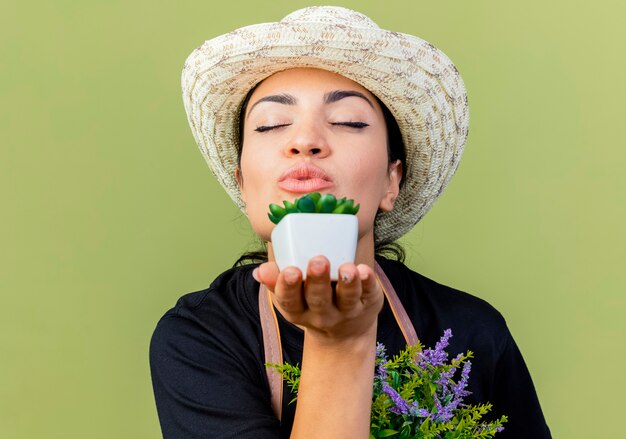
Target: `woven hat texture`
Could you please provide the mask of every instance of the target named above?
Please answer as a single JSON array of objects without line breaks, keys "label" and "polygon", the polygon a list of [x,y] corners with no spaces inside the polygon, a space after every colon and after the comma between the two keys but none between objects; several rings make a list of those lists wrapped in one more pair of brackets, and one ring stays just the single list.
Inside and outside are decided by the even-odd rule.
[{"label": "woven hat texture", "polygon": [[368,17],[355,11],[339,7],[316,6],[297,10],[276,23],[264,23],[243,27],[205,42],[191,53],[184,63],[182,78],[183,103],[194,137],[213,174],[240,209],[245,212],[234,172],[237,166],[238,121],[241,105],[247,93],[259,82],[278,71],[299,67],[319,68],[340,74],[360,84],[379,98],[390,110],[398,122],[405,146],[406,160],[404,184],[391,212],[378,213],[375,225],[375,239],[377,243],[391,242],[408,232],[425,214],[444,190],[458,166],[468,134],[469,114],[466,89],[459,72],[447,56],[431,44],[417,37],[381,29]]}]

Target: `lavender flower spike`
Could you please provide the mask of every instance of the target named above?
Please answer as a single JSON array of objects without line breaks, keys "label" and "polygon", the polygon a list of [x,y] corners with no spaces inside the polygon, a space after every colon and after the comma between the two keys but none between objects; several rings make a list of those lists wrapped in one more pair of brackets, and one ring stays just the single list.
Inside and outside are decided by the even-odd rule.
[{"label": "lavender flower spike", "polygon": [[449,340],[452,336],[452,332],[450,328],[449,328],[444,331],[444,333],[440,339],[440,341],[436,343],[435,350],[438,351],[442,351],[446,348],[447,348],[449,344]]},{"label": "lavender flower spike", "polygon": [[464,365],[462,371],[461,378],[458,383],[452,386],[452,392],[456,398],[461,398],[467,396],[472,393],[464,389],[468,386],[469,374],[471,370],[471,361],[467,361]]},{"label": "lavender flower spike", "polygon": [[384,382],[382,386],[382,392],[386,393],[395,405],[391,408],[389,410],[397,414],[408,414],[410,410],[410,407],[407,402],[401,396],[398,392],[391,387],[388,383]]},{"label": "lavender flower spike", "polygon": [[386,368],[384,363],[379,363],[376,369],[375,378],[375,379],[381,381],[381,382],[387,379],[388,375]]},{"label": "lavender flower spike", "polygon": [[438,422],[447,422],[451,420],[454,414],[453,411],[456,407],[457,404],[450,404],[446,406],[442,406],[440,401],[436,394],[434,395],[434,399],[436,411],[437,411],[437,415],[435,419]]},{"label": "lavender flower spike", "polygon": [[376,352],[375,354],[376,358],[383,360],[387,359],[386,358],[386,350],[384,344],[377,342],[376,347]]},{"label": "lavender flower spike", "polygon": [[414,401],[411,406],[410,409],[410,414],[415,417],[420,417],[425,418],[431,415],[427,408],[420,408],[419,405],[418,401]]},{"label": "lavender flower spike", "polygon": [[449,345],[449,340],[452,336],[452,332],[451,329],[446,329],[443,335],[440,340],[436,344],[435,349],[427,349],[422,352],[421,357],[423,361],[432,366],[436,367],[444,364],[447,359],[448,354],[445,352],[445,348]]}]

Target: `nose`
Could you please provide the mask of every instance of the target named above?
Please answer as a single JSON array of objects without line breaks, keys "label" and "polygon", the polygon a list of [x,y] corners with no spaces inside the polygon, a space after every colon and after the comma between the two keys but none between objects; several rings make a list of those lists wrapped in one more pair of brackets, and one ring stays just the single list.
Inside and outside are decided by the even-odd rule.
[{"label": "nose", "polygon": [[307,122],[301,121],[293,132],[293,136],[289,140],[285,148],[285,154],[290,157],[297,156],[313,156],[317,158],[322,158],[327,156],[330,152],[330,147],[324,134],[322,126],[315,122]]}]

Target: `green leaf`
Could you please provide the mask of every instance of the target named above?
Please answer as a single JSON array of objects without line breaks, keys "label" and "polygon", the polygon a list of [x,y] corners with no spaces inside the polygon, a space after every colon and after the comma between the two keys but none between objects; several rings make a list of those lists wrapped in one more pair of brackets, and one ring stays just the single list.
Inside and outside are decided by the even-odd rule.
[{"label": "green leaf", "polygon": [[401,382],[401,379],[399,374],[395,371],[391,371],[389,374],[392,379],[392,386],[395,390],[396,389],[400,386]]},{"label": "green leaf", "polygon": [[398,431],[390,429],[380,430],[377,436],[379,438],[390,437],[395,435],[398,434]]},{"label": "green leaf", "polygon": [[430,389],[430,394],[433,395],[434,395],[437,390],[437,384],[431,382],[427,384]]},{"label": "green leaf", "polygon": [[303,197],[298,200],[297,205],[299,211],[303,213],[315,213],[316,207],[315,203],[311,199],[306,197]]},{"label": "green leaf", "polygon": [[352,214],[355,214],[356,215],[359,210],[360,206],[360,204],[358,204],[352,208]]},{"label": "green leaf", "polygon": [[274,217],[280,220],[286,214],[286,210],[282,207],[276,204],[271,204],[270,203],[269,208],[271,212]]},{"label": "green leaf", "polygon": [[323,194],[317,203],[317,207],[318,207],[317,211],[321,213],[332,213],[335,208],[337,204],[337,200],[334,195],[330,194]]},{"label": "green leaf", "polygon": [[311,198],[310,199],[316,204],[321,197],[321,194],[317,192],[316,192],[305,195],[305,197]]},{"label": "green leaf", "polygon": [[349,207],[345,205],[347,204],[338,204],[336,208],[334,209],[332,213],[335,214],[340,214],[349,213],[349,211],[346,211],[346,208]]},{"label": "green leaf", "polygon": [[457,423],[456,430],[461,431],[465,428],[465,423],[463,419],[462,418],[458,424]]},{"label": "green leaf", "polygon": [[408,439],[410,438],[411,430],[410,426],[405,426],[402,430],[400,434],[399,439]]},{"label": "green leaf", "polygon": [[296,204],[293,202],[288,201],[284,200],[283,203],[285,207],[286,213],[297,213],[298,211]]},{"label": "green leaf", "polygon": [[272,214],[268,213],[268,216],[271,222],[272,221],[274,224],[278,224],[279,220],[280,219],[275,218]]}]

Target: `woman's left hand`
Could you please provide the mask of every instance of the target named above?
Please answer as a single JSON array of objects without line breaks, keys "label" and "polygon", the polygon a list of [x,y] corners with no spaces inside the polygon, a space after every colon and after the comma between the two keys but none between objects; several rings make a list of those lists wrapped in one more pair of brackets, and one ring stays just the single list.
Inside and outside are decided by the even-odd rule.
[{"label": "woman's left hand", "polygon": [[339,345],[344,341],[351,341],[375,330],[377,318],[383,303],[383,293],[372,268],[364,264],[343,263],[339,269],[339,281],[335,283],[330,281],[330,262],[323,256],[316,256],[309,261],[306,280],[302,281],[302,272],[296,267],[287,267],[281,272],[275,262],[262,263],[254,274],[258,281],[264,283],[273,293],[273,301],[283,316],[292,323],[307,328],[307,337],[314,337],[319,342],[328,342]]}]

